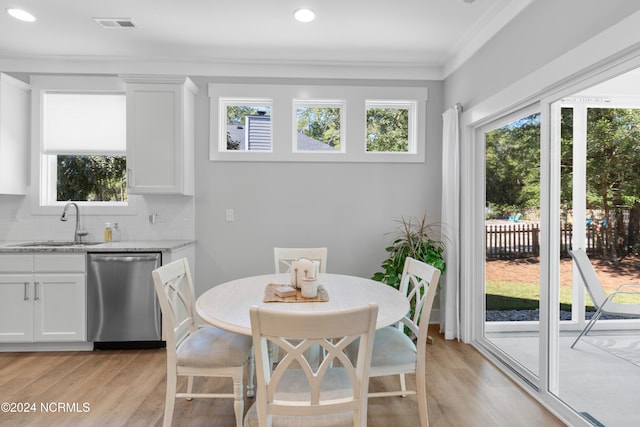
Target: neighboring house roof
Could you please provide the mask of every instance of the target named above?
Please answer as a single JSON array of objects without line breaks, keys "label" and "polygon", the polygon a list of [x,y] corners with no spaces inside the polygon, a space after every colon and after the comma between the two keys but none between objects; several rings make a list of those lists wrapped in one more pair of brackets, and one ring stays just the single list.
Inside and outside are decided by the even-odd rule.
[{"label": "neighboring house roof", "polygon": [[[330,145],[301,133],[297,133],[297,149],[301,151],[335,151],[335,148]],[[227,131],[232,141],[240,143],[240,150],[246,150],[247,145],[245,144],[246,126],[247,125],[227,124]],[[256,138],[255,140],[250,139],[248,144],[251,150],[262,150],[269,148],[260,142],[264,142],[260,136],[252,136],[249,138]],[[268,128],[270,131],[270,116],[260,115],[262,116],[247,116],[245,122],[251,125],[257,121],[261,121],[264,123],[265,119],[269,124]]]},{"label": "neighboring house roof", "polygon": [[301,151],[336,151],[335,147],[313,138],[306,135],[298,131],[297,136],[297,149]]}]

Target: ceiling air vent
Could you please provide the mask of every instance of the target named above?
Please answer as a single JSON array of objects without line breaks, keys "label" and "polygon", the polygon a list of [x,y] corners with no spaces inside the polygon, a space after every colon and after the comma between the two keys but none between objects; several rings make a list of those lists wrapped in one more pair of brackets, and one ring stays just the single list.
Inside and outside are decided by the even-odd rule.
[{"label": "ceiling air vent", "polygon": [[125,28],[134,28],[135,24],[131,18],[94,18],[94,20],[104,28],[108,29]]}]

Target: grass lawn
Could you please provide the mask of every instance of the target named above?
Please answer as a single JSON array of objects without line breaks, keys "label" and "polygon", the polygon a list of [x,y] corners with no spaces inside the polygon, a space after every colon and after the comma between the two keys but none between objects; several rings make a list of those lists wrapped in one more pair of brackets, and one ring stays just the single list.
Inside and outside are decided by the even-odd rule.
[{"label": "grass lawn", "polygon": [[[540,266],[537,259],[522,259],[518,260],[499,260],[486,262],[486,305],[488,310],[529,310],[539,308],[539,278]],[[640,257],[626,257],[617,265],[596,260],[594,266],[601,281],[606,294],[610,294],[621,285],[627,283],[640,283]],[[568,259],[560,259],[560,298],[561,310],[571,310],[572,298],[572,262]],[[640,293],[633,295],[620,295],[615,297],[614,302],[636,304],[640,304]],[[595,311],[588,295],[586,301],[588,311]],[[634,287],[627,290],[633,291]]]},{"label": "grass lawn", "polygon": [[[539,284],[511,282],[492,282],[486,281],[486,310],[532,310],[539,308]],[[571,309],[571,299],[572,287],[568,286],[560,286],[560,309],[570,311]],[[587,295],[587,311],[595,311],[590,299]]]}]

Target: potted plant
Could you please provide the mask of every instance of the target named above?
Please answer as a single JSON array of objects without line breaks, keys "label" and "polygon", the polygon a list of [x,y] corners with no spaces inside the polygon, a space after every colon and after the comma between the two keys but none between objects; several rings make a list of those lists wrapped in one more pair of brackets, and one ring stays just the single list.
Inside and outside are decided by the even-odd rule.
[{"label": "potted plant", "polygon": [[405,260],[408,256],[432,265],[443,273],[447,270],[443,255],[444,247],[434,224],[428,223],[425,215],[420,220],[412,217],[407,218],[403,217],[399,220],[396,229],[391,233],[394,237],[393,243],[385,249],[389,253],[388,258],[384,260],[381,266],[383,270],[374,274],[372,279],[383,282],[398,289],[403,271]]}]

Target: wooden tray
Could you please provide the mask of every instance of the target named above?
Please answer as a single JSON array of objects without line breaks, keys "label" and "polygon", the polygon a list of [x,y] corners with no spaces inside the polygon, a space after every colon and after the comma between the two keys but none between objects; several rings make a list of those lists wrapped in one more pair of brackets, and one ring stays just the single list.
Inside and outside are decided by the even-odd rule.
[{"label": "wooden tray", "polygon": [[301,289],[296,289],[296,296],[282,297],[275,294],[275,289],[282,286],[287,286],[282,284],[268,284],[265,291],[263,302],[291,302],[295,303],[302,302],[324,302],[329,301],[329,297],[327,292],[325,288],[319,283],[318,288],[317,296],[314,298],[306,298],[301,295]]}]

